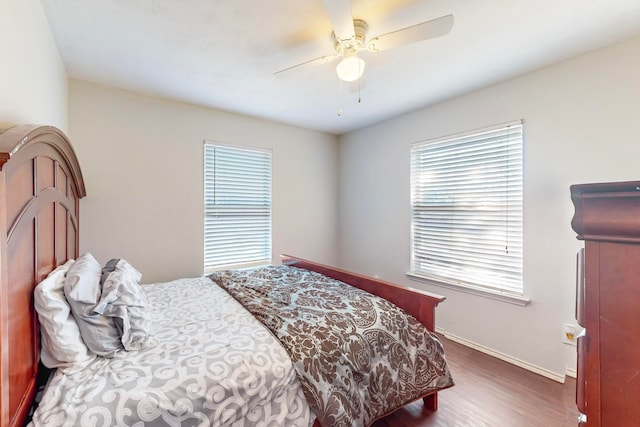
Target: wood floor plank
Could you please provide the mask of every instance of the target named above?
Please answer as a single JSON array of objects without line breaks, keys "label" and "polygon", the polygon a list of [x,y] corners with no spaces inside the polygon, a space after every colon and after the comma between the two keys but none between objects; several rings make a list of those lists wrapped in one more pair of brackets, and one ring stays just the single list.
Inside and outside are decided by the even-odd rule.
[{"label": "wood floor plank", "polygon": [[563,384],[546,378],[460,344],[441,337],[456,386],[439,393],[439,410],[432,413],[423,409],[422,401],[410,404],[387,417],[374,423],[373,427],[567,427],[576,427],[578,414],[575,403],[575,379],[570,378]]}]

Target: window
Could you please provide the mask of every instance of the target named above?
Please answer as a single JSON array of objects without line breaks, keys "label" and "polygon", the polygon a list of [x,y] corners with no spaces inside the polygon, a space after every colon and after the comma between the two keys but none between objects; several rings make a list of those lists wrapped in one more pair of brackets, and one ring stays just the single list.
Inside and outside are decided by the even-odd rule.
[{"label": "window", "polygon": [[223,268],[234,268],[271,263],[271,152],[266,150],[248,149],[205,143],[204,154],[205,221],[204,226],[204,273]]},{"label": "window", "polygon": [[469,133],[411,144],[412,255],[410,276],[421,278],[446,286],[460,287],[483,294],[514,296],[515,303],[523,293],[522,260],[522,199],[522,122],[515,122]]}]

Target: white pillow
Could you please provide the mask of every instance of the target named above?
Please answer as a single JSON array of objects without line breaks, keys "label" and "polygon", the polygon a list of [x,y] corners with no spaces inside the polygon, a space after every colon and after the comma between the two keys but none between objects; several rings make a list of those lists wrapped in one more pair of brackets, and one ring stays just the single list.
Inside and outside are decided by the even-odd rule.
[{"label": "white pillow", "polygon": [[107,357],[113,357],[122,347],[119,332],[112,318],[94,312],[94,308],[100,299],[101,295],[100,281],[101,275],[101,266],[90,253],[85,253],[75,261],[67,273],[64,286],[64,292],[80,330],[81,335],[88,348],[96,355]]},{"label": "white pillow", "polygon": [[41,360],[46,367],[60,369],[67,373],[71,373],[81,369],[97,357],[90,353],[82,339],[79,329],[71,313],[71,309],[64,295],[64,286],[65,274],[73,263],[72,259],[54,270],[41,282],[37,285],[34,291],[34,305],[39,317],[42,341]]}]

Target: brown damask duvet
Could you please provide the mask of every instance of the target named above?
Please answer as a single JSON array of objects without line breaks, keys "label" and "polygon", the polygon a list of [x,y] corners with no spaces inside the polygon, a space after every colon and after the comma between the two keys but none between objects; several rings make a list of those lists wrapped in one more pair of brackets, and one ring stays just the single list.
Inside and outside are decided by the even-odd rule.
[{"label": "brown damask duvet", "polygon": [[367,426],[392,411],[433,391],[451,387],[453,383],[440,341],[415,319],[388,301],[341,282],[316,273],[287,266],[270,266],[247,270],[233,270],[214,273],[210,278],[228,292],[269,329],[280,341],[287,350],[297,372],[307,401],[323,426]]}]

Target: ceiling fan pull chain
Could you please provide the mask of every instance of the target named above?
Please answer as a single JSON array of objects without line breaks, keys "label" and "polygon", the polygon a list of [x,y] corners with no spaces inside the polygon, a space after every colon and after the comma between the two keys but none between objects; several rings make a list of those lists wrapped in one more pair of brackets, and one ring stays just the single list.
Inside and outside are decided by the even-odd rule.
[{"label": "ceiling fan pull chain", "polygon": [[343,113],[342,102],[342,100],[343,84],[341,80],[339,80],[339,108],[337,113],[338,117],[341,117]]}]

